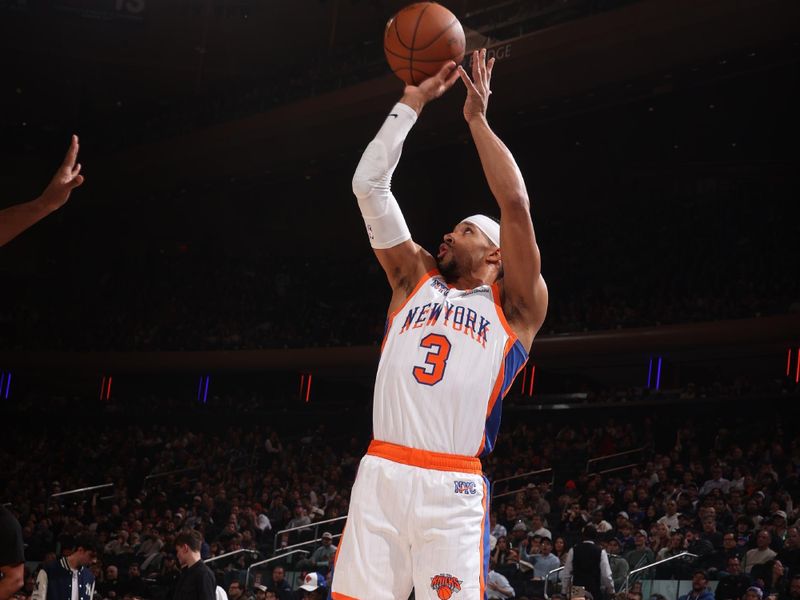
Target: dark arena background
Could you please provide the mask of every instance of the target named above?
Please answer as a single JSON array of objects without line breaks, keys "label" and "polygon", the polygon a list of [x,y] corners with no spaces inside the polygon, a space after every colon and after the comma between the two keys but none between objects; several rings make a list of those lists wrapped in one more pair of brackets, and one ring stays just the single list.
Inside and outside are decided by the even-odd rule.
[{"label": "dark arena background", "polygon": [[[280,599],[324,597],[331,562],[323,532],[339,544],[355,470],[371,439],[371,395],[391,291],[369,245],[350,182],[359,156],[404,88],[383,59],[382,32],[388,18],[407,3],[385,0],[0,0],[0,208],[31,200],[42,193],[76,132],[85,182],[64,206],[0,249],[0,501],[21,523],[26,572],[18,600],[34,597],[39,566],[71,553],[88,532],[97,543],[95,600],[172,600],[177,578],[175,535],[187,526],[203,534],[202,556],[231,600],[264,600],[274,586]],[[794,0],[454,0],[441,2],[460,17],[470,50],[486,46],[496,59],[488,121],[512,150],[526,181],[551,304],[527,365],[506,397],[497,448],[482,464],[492,484],[491,568],[509,579],[517,598],[569,598],[558,571],[537,566],[545,527],[561,561],[592,521],[611,557],[617,600],[672,600],[690,592],[699,567],[717,600],[800,599],[800,408],[800,126],[800,5]],[[392,185],[416,241],[434,253],[443,235],[467,214],[497,212],[461,111],[465,89],[461,82],[425,109],[407,141]],[[314,593],[298,589],[312,571],[327,579]],[[771,553],[758,541],[766,530]],[[728,562],[740,558],[740,574]]]}]

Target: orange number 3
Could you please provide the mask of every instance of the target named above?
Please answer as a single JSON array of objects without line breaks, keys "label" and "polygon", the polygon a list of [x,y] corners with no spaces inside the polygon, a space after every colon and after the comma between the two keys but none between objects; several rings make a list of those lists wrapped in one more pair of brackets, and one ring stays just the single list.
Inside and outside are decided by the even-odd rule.
[{"label": "orange number 3", "polygon": [[449,356],[451,348],[451,344],[445,336],[437,334],[429,334],[421,340],[420,347],[430,349],[425,358],[425,366],[415,366],[413,369],[413,375],[417,382],[421,384],[433,386],[442,380]]}]

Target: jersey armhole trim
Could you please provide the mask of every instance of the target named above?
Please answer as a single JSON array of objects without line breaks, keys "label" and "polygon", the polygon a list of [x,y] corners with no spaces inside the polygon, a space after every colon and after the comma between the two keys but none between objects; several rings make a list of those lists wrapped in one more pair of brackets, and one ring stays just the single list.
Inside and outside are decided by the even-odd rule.
[{"label": "jersey armhole trim", "polygon": [[496,282],[491,285],[493,300],[496,307],[496,311],[503,327],[509,337],[510,337],[515,341],[519,338],[508,323],[503,311],[500,291],[499,286]]}]

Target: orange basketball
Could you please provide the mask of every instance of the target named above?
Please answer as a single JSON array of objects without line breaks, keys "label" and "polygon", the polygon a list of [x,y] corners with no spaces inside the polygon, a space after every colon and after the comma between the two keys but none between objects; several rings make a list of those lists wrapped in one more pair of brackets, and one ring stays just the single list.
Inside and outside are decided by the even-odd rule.
[{"label": "orange basketball", "polygon": [[436,2],[418,2],[403,8],[387,22],[384,37],[384,49],[387,60],[393,72],[408,85],[417,85],[427,78],[437,73],[446,62],[452,60],[459,64],[463,59],[465,51],[465,38],[463,29],[457,18],[446,8]]}]

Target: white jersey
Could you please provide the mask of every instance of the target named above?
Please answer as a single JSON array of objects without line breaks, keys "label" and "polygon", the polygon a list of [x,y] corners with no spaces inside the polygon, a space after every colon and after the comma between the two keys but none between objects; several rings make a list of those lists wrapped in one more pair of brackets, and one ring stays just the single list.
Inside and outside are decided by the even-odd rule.
[{"label": "white jersey", "polygon": [[375,439],[422,450],[467,456],[480,456],[492,451],[499,428],[503,398],[527,360],[527,352],[511,330],[503,314],[497,286],[484,285],[471,290],[460,290],[450,287],[435,269],[425,275],[402,306],[389,315],[374,392],[373,430]]}]

